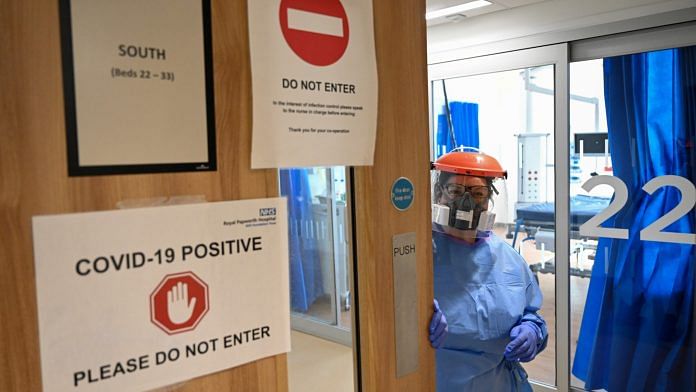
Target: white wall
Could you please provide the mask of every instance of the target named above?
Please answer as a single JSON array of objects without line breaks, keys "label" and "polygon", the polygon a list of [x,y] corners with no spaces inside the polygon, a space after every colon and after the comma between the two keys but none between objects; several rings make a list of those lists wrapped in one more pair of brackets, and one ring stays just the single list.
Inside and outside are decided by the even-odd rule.
[{"label": "white wall", "polygon": [[[565,32],[653,15],[666,13],[696,6],[696,0],[553,0],[477,16],[457,22],[432,26],[428,28],[428,64],[436,63],[466,57],[473,51],[468,49],[519,38],[534,37],[543,34]],[[575,37],[578,39],[587,37]]]}]

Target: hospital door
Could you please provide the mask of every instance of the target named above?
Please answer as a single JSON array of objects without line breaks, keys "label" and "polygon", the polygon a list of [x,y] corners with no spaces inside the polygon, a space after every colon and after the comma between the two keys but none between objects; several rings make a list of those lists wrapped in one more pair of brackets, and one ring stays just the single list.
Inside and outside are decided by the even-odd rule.
[{"label": "hospital door", "polygon": [[696,389],[696,351],[694,347],[694,276],[696,236],[696,192],[695,181],[696,153],[696,24],[668,27],[431,65],[429,69],[431,96],[431,156],[435,158],[459,145],[474,147],[499,158],[510,175],[494,201],[497,218],[496,233],[521,254],[538,281],[545,298],[540,312],[549,325],[549,346],[525,367],[535,390],[634,390],[663,391]]},{"label": "hospital door", "polygon": [[[592,56],[579,48],[574,54],[569,73],[571,95],[594,97],[595,103],[571,101],[569,149],[570,250],[571,386],[585,390],[636,390],[657,391],[696,390],[696,350],[694,346],[694,270],[696,262],[696,178],[696,42],[694,25],[680,33],[651,35],[651,41],[659,43],[656,50],[645,51],[638,40],[607,40],[592,46]],[[677,36],[682,43],[675,47]]]},{"label": "hospital door", "polygon": [[[556,359],[559,352],[559,322],[556,309],[560,265],[556,255],[554,236],[556,221],[555,194],[556,172],[554,139],[561,126],[557,108],[559,79],[565,75],[566,64],[562,55],[566,45],[540,49],[434,65],[430,66],[431,114],[431,155],[434,160],[457,147],[468,147],[477,149],[496,158],[508,174],[508,178],[497,185],[498,194],[492,196],[493,212],[497,215],[493,233],[504,240],[522,256],[538,283],[543,295],[543,302],[539,314],[546,320],[549,336],[547,348],[524,366],[536,390],[555,390],[559,373]],[[526,215],[531,210],[535,215]]]}]

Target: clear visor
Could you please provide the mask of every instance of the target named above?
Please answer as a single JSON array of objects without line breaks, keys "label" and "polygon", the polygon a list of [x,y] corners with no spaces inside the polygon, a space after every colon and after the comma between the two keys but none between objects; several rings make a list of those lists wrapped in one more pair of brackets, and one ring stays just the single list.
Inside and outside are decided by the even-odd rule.
[{"label": "clear visor", "polygon": [[447,197],[451,198],[451,199],[463,197],[466,193],[470,193],[473,198],[477,200],[486,200],[490,198],[493,192],[492,187],[484,185],[474,185],[472,186],[455,183],[442,184],[442,193]]},{"label": "clear visor", "polygon": [[493,180],[489,178],[465,176],[434,170],[432,178],[433,189],[432,214],[433,230],[459,237],[475,238],[489,236],[495,222],[495,213],[492,212],[493,198],[498,192]]}]

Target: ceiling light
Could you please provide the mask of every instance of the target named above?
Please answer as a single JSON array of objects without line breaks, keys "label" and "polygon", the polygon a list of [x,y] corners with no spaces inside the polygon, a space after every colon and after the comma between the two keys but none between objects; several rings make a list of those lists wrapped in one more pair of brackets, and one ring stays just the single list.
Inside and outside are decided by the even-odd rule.
[{"label": "ceiling light", "polygon": [[477,0],[455,6],[450,7],[426,13],[426,20],[429,20],[454,14],[458,14],[466,11],[490,5],[493,4],[489,1],[483,0]]}]

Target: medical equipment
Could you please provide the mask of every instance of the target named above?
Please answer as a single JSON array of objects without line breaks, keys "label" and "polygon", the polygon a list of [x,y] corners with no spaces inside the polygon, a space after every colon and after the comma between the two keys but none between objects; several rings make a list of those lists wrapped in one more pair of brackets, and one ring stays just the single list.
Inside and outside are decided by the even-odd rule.
[{"label": "medical equipment", "polygon": [[[555,204],[547,201],[546,203],[518,204],[516,211],[517,218],[515,222],[512,244],[514,249],[518,242],[518,237],[521,232],[525,233],[526,237],[523,241],[535,240],[537,249],[542,250],[542,258],[545,251],[553,252],[555,248]],[[583,268],[578,260],[584,251],[596,249],[596,239],[584,238],[579,234],[580,226],[609,206],[610,198],[584,195],[577,195],[570,198],[570,217],[569,224],[571,241],[583,244],[582,246],[571,246],[571,250],[576,257],[575,266],[571,266],[570,272],[572,276],[590,277],[591,270]],[[555,273],[555,263],[553,258],[546,260],[541,260],[537,263],[529,265],[533,272]],[[595,256],[591,253],[587,257],[592,260]]]},{"label": "medical equipment", "polygon": [[547,190],[548,186],[547,171],[548,154],[547,147],[549,133],[526,133],[517,135],[518,151],[518,203],[528,203],[543,202],[547,201]]},{"label": "medical equipment", "polygon": [[608,132],[592,132],[588,133],[574,133],[574,153],[580,155],[599,155],[603,156],[608,153]]}]

